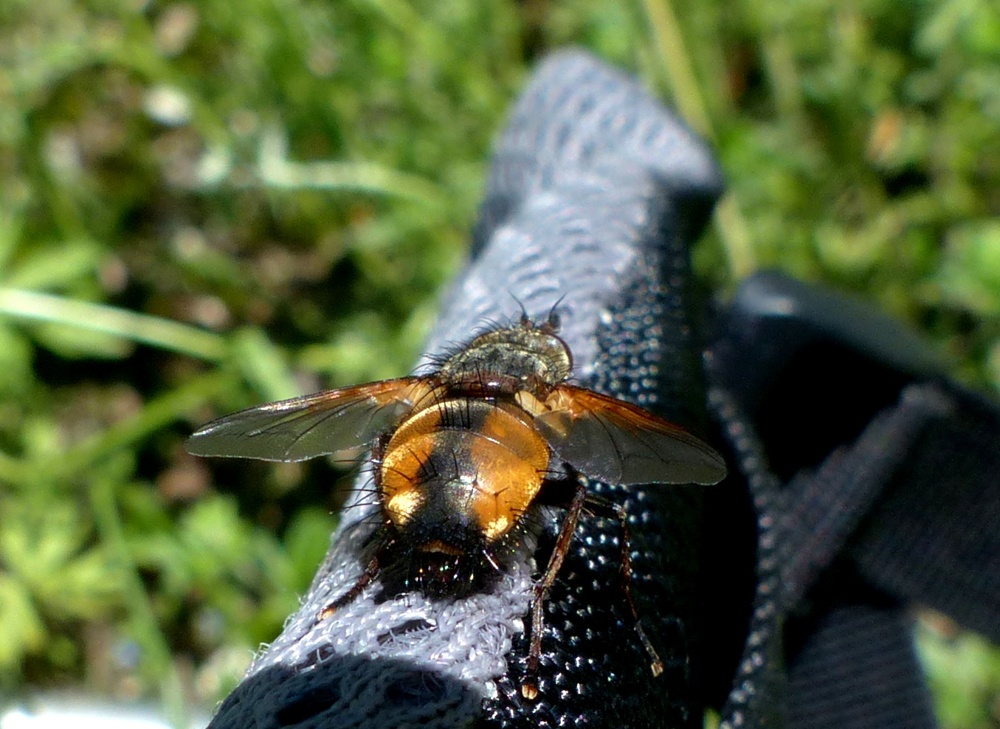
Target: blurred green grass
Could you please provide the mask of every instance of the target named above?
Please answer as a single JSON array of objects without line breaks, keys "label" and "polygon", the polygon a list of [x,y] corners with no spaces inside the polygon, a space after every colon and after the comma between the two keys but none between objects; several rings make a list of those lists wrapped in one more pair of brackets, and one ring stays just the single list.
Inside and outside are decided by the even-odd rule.
[{"label": "blurred green grass", "polygon": [[[213,704],[236,682],[253,649],[276,634],[326,549],[339,473],[323,463],[278,466],[205,463],[183,454],[184,435],[213,415],[300,392],[407,372],[435,315],[435,295],[458,269],[483,183],[491,141],[534,62],[549,49],[575,43],[635,73],[714,141],[729,182],[729,194],[695,256],[699,273],[722,292],[755,268],[771,266],[857,293],[923,331],[953,363],[956,377],[995,396],[1000,390],[1000,12],[993,0],[718,1],[395,0],[292,1],[5,0],[0,12],[0,445],[0,691],[73,686],[118,698],[161,696],[177,717],[184,703]],[[1000,658],[974,638],[925,627],[922,645],[943,717],[949,727],[1000,727]]]}]

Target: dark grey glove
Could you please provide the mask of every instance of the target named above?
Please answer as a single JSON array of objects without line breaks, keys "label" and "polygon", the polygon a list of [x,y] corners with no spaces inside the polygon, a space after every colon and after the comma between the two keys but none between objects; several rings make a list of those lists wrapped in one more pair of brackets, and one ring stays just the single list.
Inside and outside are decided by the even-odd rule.
[{"label": "dark grey glove", "polygon": [[321,610],[351,587],[364,567],[359,546],[375,526],[371,504],[349,507],[303,605],[219,709],[213,728],[294,727],[700,727],[704,706],[719,707],[725,727],[931,727],[934,720],[907,626],[906,605],[928,604],[996,640],[1000,638],[1000,417],[997,406],[941,379],[938,364],[910,334],[862,305],[773,274],[755,276],[716,314],[707,350],[697,334],[702,308],[692,295],[687,246],[703,225],[721,186],[718,170],[704,145],[630,80],[581,53],[568,52],[546,60],[526,89],[500,141],[473,241],[473,258],[448,295],[427,351],[432,356],[468,339],[488,321],[516,320],[522,311],[541,321],[558,302],[562,336],[574,352],[577,383],[642,404],[726,450],[732,475],[716,487],[677,486],[621,487],[591,482],[592,491],[626,506],[632,527],[633,595],[650,639],[665,663],[665,674],[654,678],[618,582],[620,526],[613,520],[583,517],[547,605],[538,699],[521,697],[533,581],[551,549],[559,515],[539,511],[540,529],[522,544],[495,587],[460,600],[429,600],[417,592],[380,602],[360,597],[321,622]]},{"label": "dark grey glove", "polygon": [[[352,586],[363,566],[358,547],[373,527],[370,506],[348,508],[329,553],[301,607],[220,708],[212,727],[568,726],[699,726],[702,717],[692,667],[705,486],[662,486],[628,489],[593,483],[593,490],[626,505],[633,528],[633,593],[647,632],[665,664],[665,674],[654,678],[619,586],[619,525],[613,520],[584,517],[547,604],[538,699],[527,702],[518,691],[527,649],[525,630],[539,554],[551,551],[557,520],[549,518],[536,543],[524,544],[495,589],[465,599],[432,601],[415,592],[376,605],[370,597],[356,600],[321,622],[316,617],[335,598]],[[688,241],[703,224],[720,189],[720,174],[704,145],[633,82],[583,54],[570,51],[547,60],[524,93],[500,142],[475,236],[473,258],[450,292],[426,352],[433,355],[468,339],[489,320],[516,320],[523,306],[529,317],[542,322],[558,302],[560,334],[574,352],[576,382],[641,404],[701,434],[706,426],[699,342],[690,318]]]}]

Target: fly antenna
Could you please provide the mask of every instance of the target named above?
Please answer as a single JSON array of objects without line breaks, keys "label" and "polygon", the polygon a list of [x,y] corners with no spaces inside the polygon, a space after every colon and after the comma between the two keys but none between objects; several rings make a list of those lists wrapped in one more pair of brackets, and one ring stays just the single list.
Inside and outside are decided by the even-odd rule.
[{"label": "fly antenna", "polygon": [[526,309],[523,303],[513,292],[508,290],[508,293],[518,306],[520,310],[519,322],[521,326],[527,326],[531,324],[531,322]]},{"label": "fly antenna", "polygon": [[547,315],[546,322],[543,326],[549,333],[554,333],[558,332],[561,323],[558,308],[565,298],[567,294],[564,293],[554,302]]}]

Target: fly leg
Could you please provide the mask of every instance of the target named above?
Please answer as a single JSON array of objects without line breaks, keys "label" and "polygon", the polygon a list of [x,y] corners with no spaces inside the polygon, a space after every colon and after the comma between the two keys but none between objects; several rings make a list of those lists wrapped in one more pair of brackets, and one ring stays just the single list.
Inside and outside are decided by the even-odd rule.
[{"label": "fly leg", "polygon": [[537,676],[541,649],[541,641],[544,628],[544,616],[543,612],[544,602],[554,582],[566,555],[581,513],[588,497],[586,488],[577,476],[575,480],[575,491],[562,522],[555,546],[542,579],[535,585],[532,612],[531,637],[525,674],[521,687],[522,696],[530,700],[536,698],[538,694]]},{"label": "fly leg", "polygon": [[[384,525],[364,539],[364,545],[368,546],[375,542],[380,542],[374,555],[356,582],[346,593],[329,604],[318,613],[318,622],[328,619],[338,610],[358,597],[362,592],[378,575],[380,568],[380,557],[394,542],[386,533]],[[375,441],[372,447],[371,466],[377,491],[381,491],[379,483],[381,465],[388,438],[387,434],[382,434]],[[357,522],[352,527],[358,527],[362,522]]]},{"label": "fly leg", "polygon": [[379,558],[377,554],[369,563],[354,585],[343,595],[332,602],[320,611],[317,620],[322,621],[328,619],[339,609],[357,598],[378,574],[379,570]]}]

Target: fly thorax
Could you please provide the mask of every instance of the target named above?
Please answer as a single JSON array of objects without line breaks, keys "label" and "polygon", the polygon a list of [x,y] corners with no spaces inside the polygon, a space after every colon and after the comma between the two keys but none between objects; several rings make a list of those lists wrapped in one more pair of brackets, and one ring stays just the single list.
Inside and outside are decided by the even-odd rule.
[{"label": "fly thorax", "polygon": [[441,374],[446,381],[457,382],[472,380],[488,381],[492,378],[501,383],[512,383],[513,390],[524,389],[551,388],[569,378],[572,367],[571,357],[567,346],[555,335],[546,330],[528,325],[519,326],[491,331],[477,337],[466,347],[450,356],[441,367]]}]

